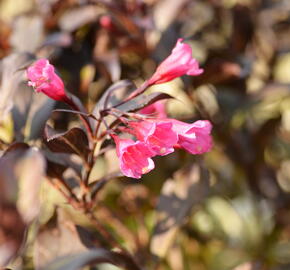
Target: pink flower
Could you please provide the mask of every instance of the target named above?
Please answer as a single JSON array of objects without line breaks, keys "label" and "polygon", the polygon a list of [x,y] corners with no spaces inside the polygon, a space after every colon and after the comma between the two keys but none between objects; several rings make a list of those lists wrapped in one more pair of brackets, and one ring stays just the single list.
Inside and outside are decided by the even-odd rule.
[{"label": "pink flower", "polygon": [[148,85],[158,84],[167,82],[184,75],[189,75],[193,76],[200,75],[204,70],[199,68],[199,64],[196,59],[192,58],[192,51],[190,46],[186,43],[182,43],[183,39],[178,39],[176,46],[173,49],[171,53],[157,68],[157,69],[153,75],[148,81]]},{"label": "pink flower", "polygon": [[121,139],[115,135],[113,135],[116,145],[116,149],[120,164],[120,168],[123,174],[128,177],[137,178],[141,178],[142,174],[145,174],[151,171],[155,166],[153,161],[151,158],[154,154],[148,146],[148,145],[143,142],[138,141],[134,142],[133,140],[129,139]]},{"label": "pink flower", "polygon": [[133,130],[134,135],[140,140],[146,143],[152,150],[155,154],[163,156],[168,154],[174,152],[173,146],[177,143],[178,139],[177,133],[172,130],[173,124],[170,122],[165,122],[156,119],[152,121],[130,122],[129,125]]},{"label": "pink flower", "polygon": [[201,154],[210,151],[212,147],[212,138],[210,134],[211,132],[212,126],[210,122],[206,120],[199,120],[191,124],[186,123],[173,119],[169,119],[173,125],[173,129],[178,135],[178,139],[177,146],[183,148],[192,154]]},{"label": "pink flower", "polygon": [[164,101],[158,101],[145,107],[139,111],[142,114],[151,115],[157,118],[166,118],[167,116],[166,112],[165,105]]},{"label": "pink flower", "polygon": [[27,70],[27,76],[29,80],[28,85],[33,87],[36,92],[41,92],[54,100],[61,101],[71,104],[70,98],[66,95],[63,82],[59,76],[55,73],[54,68],[47,59],[39,59],[31,66]]}]

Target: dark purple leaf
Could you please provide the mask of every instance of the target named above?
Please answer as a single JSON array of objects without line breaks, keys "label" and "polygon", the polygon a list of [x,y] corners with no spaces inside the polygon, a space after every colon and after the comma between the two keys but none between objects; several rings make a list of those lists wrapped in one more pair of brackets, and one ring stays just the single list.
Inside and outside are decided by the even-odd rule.
[{"label": "dark purple leaf", "polygon": [[[104,110],[109,107],[113,107],[121,101],[128,89],[128,88],[133,86],[132,82],[131,82],[127,80],[123,80],[115,83],[106,90],[98,102],[93,110],[92,114],[97,117],[99,117],[99,115],[100,111]],[[116,94],[117,90],[119,95]]]},{"label": "dark purple leaf", "polygon": [[92,121],[96,121],[97,120],[94,115],[78,111],[74,110],[64,109],[56,109],[52,111],[55,112],[63,112],[76,114],[80,116],[81,117],[88,118]]},{"label": "dark purple leaf", "polygon": [[87,113],[84,113],[76,110],[64,109],[56,109],[52,111],[55,112],[64,112],[76,114],[82,115],[87,117],[91,116]]},{"label": "dark purple leaf", "polygon": [[45,126],[45,124],[51,113],[54,107],[56,102],[43,94],[34,94],[32,98],[32,103],[30,107],[29,112],[28,119],[26,123],[28,124],[30,128],[27,136],[29,140],[36,139],[40,137],[42,133]]},{"label": "dark purple leaf", "polygon": [[24,152],[30,148],[31,147],[27,144],[22,142],[17,142],[15,143],[14,143],[8,147],[5,151],[2,156],[3,156],[3,157],[9,153],[16,151],[18,152],[16,153],[23,152]]},{"label": "dark purple leaf", "polygon": [[87,111],[82,102],[77,96],[70,94],[70,96],[72,100],[76,107],[74,108],[76,111],[80,111],[82,113],[87,114]]},{"label": "dark purple leaf", "polygon": [[157,92],[147,95],[144,94],[137,97],[131,100],[130,100],[123,104],[119,106],[116,106],[117,109],[123,112],[134,112],[139,110],[143,108],[160,100],[174,98],[170,95],[165,93],[160,92]]},{"label": "dark purple leaf", "polygon": [[57,163],[47,160],[47,170],[46,172],[47,176],[54,178],[57,178],[62,177],[63,173],[66,169],[67,167],[61,164]]},{"label": "dark purple leaf", "polygon": [[87,136],[83,130],[79,128],[75,127],[64,133],[58,134],[55,133],[55,132],[50,126],[46,125],[45,132],[45,139],[46,139],[45,143],[49,149],[53,152],[64,153],[73,153],[83,157],[86,158],[89,152],[89,144]]}]

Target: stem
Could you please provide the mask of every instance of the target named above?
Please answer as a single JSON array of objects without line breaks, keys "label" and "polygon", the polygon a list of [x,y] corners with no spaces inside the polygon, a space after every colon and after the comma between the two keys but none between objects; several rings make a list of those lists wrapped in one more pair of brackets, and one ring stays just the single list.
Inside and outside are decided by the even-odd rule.
[{"label": "stem", "polygon": [[[108,110],[108,114],[115,116],[118,119],[125,124],[129,123],[128,122],[127,118],[131,117],[129,118],[131,118],[139,120],[143,120],[149,117],[141,114],[129,112],[124,112],[116,108],[112,108],[109,112]],[[123,115],[127,117],[126,119]]]},{"label": "stem", "polygon": [[98,122],[96,126],[95,133],[94,134],[96,138],[98,135],[99,129],[102,122],[102,120],[100,119],[98,119]]},{"label": "stem", "polygon": [[95,215],[91,212],[87,212],[86,215],[90,220],[96,227],[97,229],[104,237],[112,247],[115,247],[119,249],[125,254],[127,254],[129,255],[128,251],[118,243],[118,242],[107,229],[103,226]]},{"label": "stem", "polygon": [[112,225],[115,231],[125,239],[126,239],[128,243],[131,247],[130,250],[134,250],[135,252],[139,249],[140,251],[141,246],[139,241],[137,235],[133,232],[125,225],[121,216],[118,212],[114,212],[109,209],[104,203],[100,202],[98,202],[100,209],[101,207],[102,216],[102,220],[103,220]]},{"label": "stem", "polygon": [[93,203],[95,202],[96,198],[96,197],[98,193],[104,186],[106,184],[112,179],[115,178],[124,176],[123,175],[123,174],[119,172],[114,172],[96,181],[92,181],[94,182],[89,186],[91,190],[91,199]]},{"label": "stem", "polygon": [[[49,184],[50,184],[61,193],[70,205],[79,210],[81,207],[79,201],[75,195],[72,191],[67,185],[63,179],[58,178],[54,178],[50,180],[48,180]],[[64,187],[67,192],[67,193],[63,190]]]},{"label": "stem", "polygon": [[[106,108],[106,109],[109,113],[111,109],[119,110],[115,108],[120,106],[137,96],[145,92],[150,85],[149,85],[148,81],[145,81],[141,86],[134,91],[126,98],[121,102],[115,105],[110,108]],[[99,130],[100,122],[99,122],[95,133],[97,137],[97,140],[101,140],[107,133],[107,131],[105,131],[98,136],[97,131]],[[118,124],[120,120],[118,119],[111,123],[109,127],[106,128],[113,129],[111,128]],[[102,117],[100,121],[104,122]]]},{"label": "stem", "polygon": [[[120,122],[119,119],[116,119],[115,121],[110,124],[109,128],[111,129],[115,126]],[[107,130],[103,132],[100,134],[101,135],[97,137],[97,140],[101,140],[103,137],[107,135]]]},{"label": "stem", "polygon": [[94,155],[94,160],[95,162],[96,158],[102,155],[108,151],[114,148],[113,147],[112,145],[107,145],[109,146],[104,147],[98,151],[97,155],[95,157]]},{"label": "stem", "polygon": [[[91,126],[87,118],[82,114],[78,114],[84,125],[89,135],[91,141],[95,140],[94,139],[93,131]],[[72,99],[70,99],[70,101],[66,103],[74,110],[79,111],[80,111],[79,107],[76,105]]]},{"label": "stem", "polygon": [[107,130],[108,131],[110,131],[110,127],[109,126],[103,117],[102,119],[101,119]]},{"label": "stem", "polygon": [[86,175],[83,182],[85,187],[88,188],[89,177],[94,164],[94,153],[97,142],[95,141],[94,140],[92,147],[92,149],[88,157],[88,167],[86,173]]},{"label": "stem", "polygon": [[[112,235],[100,222],[97,218],[91,211],[87,211],[80,203],[79,201],[69,187],[65,184],[63,180],[58,178],[53,178],[52,181],[47,181],[55,188],[64,196],[67,201],[74,209],[78,210],[82,210],[82,211],[90,220],[96,227],[100,233],[104,238],[111,246],[111,247],[115,247],[119,249],[125,254],[130,256],[131,257],[128,251],[119,244],[118,242]],[[67,190],[68,194],[63,190],[63,186]]]},{"label": "stem", "polygon": [[[95,140],[94,138],[92,148],[88,158],[88,167],[86,175],[84,181],[83,181],[85,189],[86,188],[88,188],[89,182],[89,177],[93,166],[95,161],[94,154],[97,143],[98,140]],[[95,135],[94,133],[93,137],[96,138],[101,124],[102,122],[102,117],[101,119],[97,119],[98,122],[95,131]]]}]

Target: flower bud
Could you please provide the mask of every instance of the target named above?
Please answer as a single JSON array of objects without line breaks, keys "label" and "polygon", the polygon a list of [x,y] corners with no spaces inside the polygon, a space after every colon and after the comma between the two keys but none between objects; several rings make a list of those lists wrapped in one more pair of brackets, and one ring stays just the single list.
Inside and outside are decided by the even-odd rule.
[{"label": "flower bud", "polygon": [[47,59],[39,59],[31,66],[27,70],[27,76],[29,80],[28,85],[33,87],[36,92],[41,92],[43,93],[52,99],[70,104],[71,104],[71,100],[65,92],[63,82],[59,76],[55,73],[53,65],[51,65]]},{"label": "flower bud", "polygon": [[176,46],[173,49],[171,53],[157,68],[155,72],[152,77],[148,81],[148,85],[158,84],[167,82],[181,76],[186,75],[196,76],[201,74],[204,70],[199,68],[199,64],[196,59],[192,58],[192,51],[190,46],[186,43],[182,43],[182,39],[178,39]]}]

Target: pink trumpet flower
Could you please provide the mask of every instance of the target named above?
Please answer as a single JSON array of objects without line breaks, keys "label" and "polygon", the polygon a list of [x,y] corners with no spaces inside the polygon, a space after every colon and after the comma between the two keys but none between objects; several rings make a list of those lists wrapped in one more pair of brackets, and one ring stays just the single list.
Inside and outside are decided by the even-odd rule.
[{"label": "pink trumpet flower", "polygon": [[47,59],[39,59],[31,66],[27,70],[27,76],[29,80],[28,85],[33,87],[36,92],[41,92],[43,93],[52,99],[70,104],[72,103],[70,98],[67,95],[65,91],[63,82],[59,76],[55,73],[54,66],[50,64]]},{"label": "pink trumpet flower", "polygon": [[155,155],[159,155],[163,156],[174,152],[173,146],[178,142],[178,136],[176,132],[172,130],[173,124],[170,122],[165,122],[155,119],[157,120],[151,121],[130,122],[129,125],[133,130],[134,135],[141,141],[145,142],[151,148]]},{"label": "pink trumpet flower", "polygon": [[192,52],[191,48],[188,44],[181,42],[184,40],[179,38],[170,55],[158,66],[155,72],[152,76],[148,81],[148,85],[158,84],[167,82],[184,75],[188,75],[195,76],[200,75],[203,71],[203,69],[200,69],[198,61],[192,57]]},{"label": "pink trumpet flower", "polygon": [[191,124],[185,123],[174,119],[170,119],[171,123],[174,123],[172,128],[178,135],[178,139],[177,146],[183,148],[187,151],[192,154],[202,154],[206,152],[210,151],[213,145],[212,141],[211,132],[212,126],[210,122],[206,120],[199,120]]},{"label": "pink trumpet flower", "polygon": [[120,168],[123,174],[128,177],[137,178],[141,178],[142,174],[145,174],[151,171],[155,166],[153,160],[150,158],[154,156],[154,153],[146,143],[138,141],[134,142],[133,140],[129,139],[120,139],[117,135],[112,135],[113,138],[116,144],[116,149],[117,155],[119,159],[120,164]]}]

